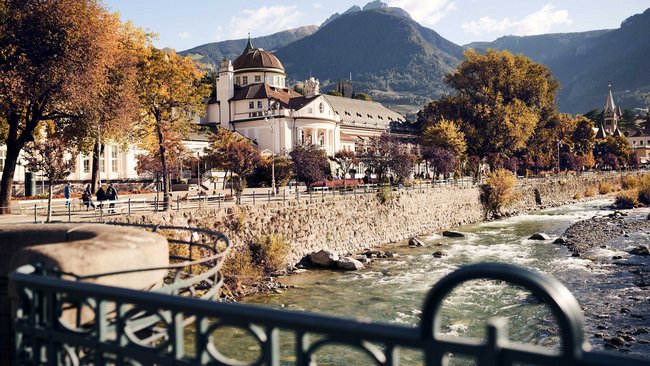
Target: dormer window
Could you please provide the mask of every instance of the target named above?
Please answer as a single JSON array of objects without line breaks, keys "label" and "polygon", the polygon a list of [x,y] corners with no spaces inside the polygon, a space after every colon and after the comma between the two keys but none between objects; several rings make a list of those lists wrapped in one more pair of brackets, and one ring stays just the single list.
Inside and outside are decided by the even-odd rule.
[{"label": "dormer window", "polygon": [[361,114],[357,112],[357,114],[356,112],[357,117],[362,117],[362,115]]},{"label": "dormer window", "polygon": [[367,114],[367,117],[371,119],[374,118],[369,114]]},{"label": "dormer window", "polygon": [[247,85],[248,83],[248,76],[243,76],[242,79],[243,85]]},{"label": "dormer window", "polygon": [[261,82],[261,75],[256,75],[254,76],[255,80],[256,83]]}]

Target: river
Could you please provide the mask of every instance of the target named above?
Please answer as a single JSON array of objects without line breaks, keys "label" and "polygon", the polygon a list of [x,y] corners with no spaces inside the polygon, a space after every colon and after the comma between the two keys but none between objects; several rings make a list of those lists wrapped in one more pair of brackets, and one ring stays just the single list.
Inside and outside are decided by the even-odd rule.
[{"label": "river", "polygon": [[[295,286],[280,293],[263,294],[248,298],[246,302],[281,308],[350,317],[362,317],[381,322],[415,325],[419,322],[423,301],[427,292],[438,279],[463,265],[486,261],[506,262],[535,269],[554,276],[571,290],[585,311],[587,337],[596,348],[604,348],[605,342],[595,334],[602,331],[606,338],[616,334],[617,329],[650,326],[650,321],[619,313],[619,307],[625,306],[629,291],[643,295],[644,289],[633,288],[627,274],[620,274],[620,268],[603,259],[612,257],[618,250],[610,248],[599,249],[588,258],[574,258],[564,246],[526,239],[537,231],[547,233],[553,238],[560,236],[573,223],[580,220],[611,213],[607,208],[612,202],[603,199],[538,211],[506,219],[463,226],[455,229],[467,234],[466,238],[445,238],[436,234],[421,237],[426,246],[418,248],[410,248],[403,242],[383,248],[398,253],[397,257],[373,262],[363,270],[355,272],[315,270],[278,279],[283,283]],[[487,319],[497,316],[508,318],[508,330],[511,340],[556,348],[558,343],[557,327],[550,313],[524,290],[491,281],[472,281],[456,290],[445,302],[442,331],[449,335],[483,337]],[[356,360],[355,353],[334,349],[319,355],[319,364],[367,364]],[[402,352],[403,364],[421,364],[417,352]],[[650,353],[648,345],[636,344],[622,351],[642,355]],[[625,240],[650,242],[648,233],[641,233]],[[438,259],[432,256],[433,251],[441,251],[446,255]],[[647,215],[647,210],[640,210],[635,215]],[[283,359],[289,362],[292,358],[290,354]],[[472,364],[461,360],[455,364]]]}]

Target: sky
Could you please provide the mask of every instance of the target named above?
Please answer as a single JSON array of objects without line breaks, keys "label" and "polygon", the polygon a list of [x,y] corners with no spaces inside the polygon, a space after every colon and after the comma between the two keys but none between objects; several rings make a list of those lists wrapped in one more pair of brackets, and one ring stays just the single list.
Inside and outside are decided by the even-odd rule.
[{"label": "sky", "polygon": [[[363,6],[369,1],[341,0],[252,0],[245,1],[200,0],[104,0],[104,4],[112,11],[119,12],[123,21],[131,20],[136,26],[158,33],[159,39],[154,43],[158,47],[170,47],[179,51],[188,49],[202,44],[224,40],[245,38],[250,31],[252,38],[306,25],[319,25],[332,14],[336,12],[342,13],[353,5]],[[403,8],[417,21],[451,41],[461,45],[476,41],[491,41],[503,35],[527,35],[563,32],[578,32],[590,30],[618,28],[623,20],[650,7],[650,0],[565,0],[561,1],[531,0],[383,0],[389,5]]]}]

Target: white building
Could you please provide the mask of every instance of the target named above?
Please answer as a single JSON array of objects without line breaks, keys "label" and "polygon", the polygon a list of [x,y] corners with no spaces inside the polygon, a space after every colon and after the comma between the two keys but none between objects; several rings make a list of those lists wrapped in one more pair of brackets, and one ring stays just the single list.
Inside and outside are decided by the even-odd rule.
[{"label": "white building", "polygon": [[249,38],[248,43],[242,54],[233,61],[225,59],[220,64],[216,86],[216,96],[208,103],[206,116],[202,119],[201,123],[236,131],[256,142],[261,151],[269,150],[277,153],[288,151],[300,144],[319,144],[330,156],[343,149],[355,150],[364,145],[368,137],[378,135],[389,129],[392,123],[401,123],[406,120],[403,116],[385,107],[379,103],[320,94],[318,80],[311,78],[305,82],[304,95],[298,93],[287,86],[286,81],[287,76],[281,63],[272,53],[253,47]]}]

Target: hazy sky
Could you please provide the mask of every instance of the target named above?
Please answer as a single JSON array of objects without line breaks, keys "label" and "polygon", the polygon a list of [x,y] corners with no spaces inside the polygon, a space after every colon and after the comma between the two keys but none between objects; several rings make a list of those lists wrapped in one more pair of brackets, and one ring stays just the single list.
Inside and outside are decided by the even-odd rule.
[{"label": "hazy sky", "polygon": [[[305,25],[319,25],[334,12],[342,13],[353,5],[364,6],[368,1],[344,0],[258,0],[238,1],[204,0],[103,0],[111,10],[120,12],[123,20],[130,20],[139,26],[159,34],[158,47],[171,47],[180,51],[205,43],[231,39],[244,38],[248,32],[255,37]],[[491,41],[503,35],[527,35],[556,32],[574,32],[598,29],[617,28],[624,19],[649,7],[650,0],[568,0],[561,1],[513,0],[383,0],[390,5],[404,8],[418,22],[436,31],[444,37],[460,45],[479,40]]]}]

